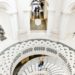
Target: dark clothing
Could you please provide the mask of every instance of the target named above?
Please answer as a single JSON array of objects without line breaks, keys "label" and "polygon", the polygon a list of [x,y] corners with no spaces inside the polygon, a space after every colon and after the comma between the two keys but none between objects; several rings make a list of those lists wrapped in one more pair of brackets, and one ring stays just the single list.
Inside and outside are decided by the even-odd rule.
[{"label": "dark clothing", "polygon": [[44,3],[42,1],[41,4],[40,3],[42,10],[44,7]]},{"label": "dark clothing", "polygon": [[43,66],[44,62],[42,60],[38,66],[41,67]]}]

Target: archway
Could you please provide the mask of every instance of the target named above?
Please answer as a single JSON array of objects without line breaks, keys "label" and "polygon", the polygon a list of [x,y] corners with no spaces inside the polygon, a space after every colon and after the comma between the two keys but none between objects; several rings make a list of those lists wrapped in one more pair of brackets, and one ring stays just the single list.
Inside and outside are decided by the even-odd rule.
[{"label": "archway", "polygon": [[47,4],[46,0],[33,0],[31,3],[31,14],[30,25],[30,29],[33,30],[47,30],[47,13],[48,15],[46,8],[47,10]]}]

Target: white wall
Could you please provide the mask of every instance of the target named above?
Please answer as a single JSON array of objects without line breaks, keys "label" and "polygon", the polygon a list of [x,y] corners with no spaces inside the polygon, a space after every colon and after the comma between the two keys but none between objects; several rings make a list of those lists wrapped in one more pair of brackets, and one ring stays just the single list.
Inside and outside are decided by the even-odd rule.
[{"label": "white wall", "polygon": [[75,13],[74,13],[70,15],[70,18],[68,24],[67,32],[70,33],[74,33],[75,31]]},{"label": "white wall", "polygon": [[5,36],[8,38],[11,38],[12,36],[11,32],[12,32],[10,20],[10,18],[8,14],[1,12],[0,13],[0,26],[1,24],[4,29],[6,34]]},{"label": "white wall", "polygon": [[17,29],[18,29],[17,19],[17,15],[16,8],[15,1],[11,0],[8,1],[4,0],[0,0],[0,26],[1,24],[5,32],[5,35],[7,39],[3,41],[0,41],[0,52],[8,47],[14,43],[17,42],[17,37],[18,33],[17,35],[18,31]]},{"label": "white wall", "polygon": [[[40,33],[39,31],[39,35],[40,37],[43,33],[44,34],[43,37],[47,37],[53,40],[58,37],[59,35],[59,39],[58,41],[60,40],[61,41],[72,47],[71,44],[72,43],[67,43],[67,38],[69,42],[70,41],[74,38],[68,38],[73,36],[72,35],[72,34],[75,30],[75,21],[74,23],[75,18],[75,14],[70,13],[72,12],[71,9],[73,6],[75,2],[75,0],[62,0],[57,2],[56,0],[48,0],[48,25],[47,30],[48,28],[47,32]],[[6,36],[9,36],[7,37],[13,39],[13,41],[18,41],[18,38],[20,38],[24,40],[26,38],[31,38],[33,35],[33,37],[36,36],[36,39],[38,37],[37,32],[30,32],[30,15],[31,7],[30,5],[32,0],[11,0],[5,1],[7,0],[0,0],[0,2],[3,1],[2,2],[4,1],[8,3],[9,7],[6,6],[4,7],[7,7],[7,11],[5,12],[9,13],[7,15],[4,11],[3,14],[1,11],[0,14],[0,22],[3,26],[3,28],[4,28],[6,32]],[[56,36],[53,35],[57,32]],[[55,37],[55,38],[52,37],[53,36]],[[53,33],[52,32],[53,30]]]},{"label": "white wall", "polygon": [[75,0],[65,0],[63,6],[62,15],[61,22],[60,27],[61,25],[60,30],[60,41],[61,41],[66,44],[75,49],[75,37],[73,37],[73,32],[75,32],[75,15],[74,11],[75,9],[71,9],[74,8],[75,8]]}]

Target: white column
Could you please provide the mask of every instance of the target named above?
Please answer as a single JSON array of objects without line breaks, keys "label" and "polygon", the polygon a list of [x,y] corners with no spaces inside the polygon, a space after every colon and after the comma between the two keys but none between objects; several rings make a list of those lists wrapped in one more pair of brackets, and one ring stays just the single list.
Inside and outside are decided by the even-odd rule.
[{"label": "white column", "polygon": [[69,24],[68,25],[70,18],[71,15],[68,13],[64,13],[63,12],[62,17],[60,28],[60,34],[61,32],[60,36],[60,40],[67,40],[65,39],[69,37],[69,35],[67,35],[67,31]]},{"label": "white column", "polygon": [[18,29],[17,16],[17,12],[13,13],[10,13],[10,19],[12,31],[12,38],[13,40],[17,40],[18,38]]},{"label": "white column", "polygon": [[53,25],[54,19],[55,15],[54,17],[55,11],[53,10],[48,10],[48,16],[47,29],[47,33],[49,37],[51,34],[51,30]]},{"label": "white column", "polygon": [[27,30],[24,24],[24,13],[22,8],[21,7],[20,1],[18,0],[16,0],[17,12],[18,10],[17,14],[18,24],[18,39],[21,41],[24,36],[25,38],[25,34],[27,33]]},{"label": "white column", "polygon": [[24,13],[24,20],[25,28],[28,34],[30,33],[30,21],[31,13],[30,8],[29,10],[25,10]]},{"label": "white column", "polygon": [[56,6],[55,10],[55,14],[54,17],[55,15],[54,20],[53,24],[54,23],[51,31],[53,32],[51,34],[53,35],[51,35],[53,40],[58,41],[59,40],[60,30],[59,32],[60,28],[60,24],[61,14],[62,8],[63,0],[57,0],[56,3],[55,8]]}]

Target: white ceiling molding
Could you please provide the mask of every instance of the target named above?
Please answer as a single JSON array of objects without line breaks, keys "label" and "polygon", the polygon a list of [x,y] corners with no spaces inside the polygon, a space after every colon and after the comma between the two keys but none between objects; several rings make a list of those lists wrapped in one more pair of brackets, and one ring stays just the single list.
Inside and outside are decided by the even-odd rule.
[{"label": "white ceiling molding", "polygon": [[10,7],[8,3],[6,2],[0,2],[0,8],[2,8],[8,10],[9,10],[9,6]]},{"label": "white ceiling molding", "polygon": [[6,13],[11,14],[16,13],[17,12],[16,8],[14,9],[12,8],[14,8],[12,4],[10,4],[10,2],[5,0],[1,0],[3,1],[0,1],[0,10]]}]

